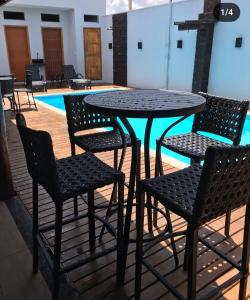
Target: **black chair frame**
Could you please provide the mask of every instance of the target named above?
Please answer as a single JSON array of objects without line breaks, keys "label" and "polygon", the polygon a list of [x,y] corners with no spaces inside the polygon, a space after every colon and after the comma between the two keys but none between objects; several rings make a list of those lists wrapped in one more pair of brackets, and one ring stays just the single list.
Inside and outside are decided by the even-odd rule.
[{"label": "black chair frame", "polygon": [[[146,180],[139,182],[137,197],[137,237],[136,262],[135,299],[140,299],[141,285],[141,273],[143,264],[177,299],[195,300],[197,296],[196,291],[196,281],[197,251],[198,241],[202,243],[209,249],[213,251],[239,272],[235,275],[207,294],[201,299],[211,299],[219,295],[220,292],[240,281],[239,300],[246,300],[246,290],[249,271],[250,237],[250,191],[249,187],[250,181],[250,145],[246,146],[233,146],[229,148],[221,147],[208,147],[206,153],[203,168],[197,164],[178,172],[152,179]],[[217,248],[212,245],[200,237],[198,233],[199,228],[214,219],[225,214],[230,210],[239,208],[246,205],[242,255],[241,263],[237,262]],[[186,234],[186,249],[184,260],[184,268],[188,273],[188,278],[187,299],[150,264],[145,257],[146,252],[159,242],[168,238]],[[143,249],[143,225],[144,219],[145,197],[146,193],[158,198],[160,202],[174,213],[184,218],[187,222],[187,230],[168,234],[154,241]],[[177,198],[183,196],[189,198],[188,193],[176,190],[175,183],[177,179],[182,183],[184,178],[189,176],[189,182],[197,179],[197,188],[195,191],[196,196],[194,202],[191,198],[186,202],[182,200],[178,202]]]}]

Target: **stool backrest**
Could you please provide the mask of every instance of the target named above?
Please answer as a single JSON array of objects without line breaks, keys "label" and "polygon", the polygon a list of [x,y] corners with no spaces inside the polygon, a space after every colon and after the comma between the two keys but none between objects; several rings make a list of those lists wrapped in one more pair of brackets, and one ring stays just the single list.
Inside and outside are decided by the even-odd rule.
[{"label": "stool backrest", "polygon": [[70,136],[79,131],[97,128],[110,127],[115,127],[115,125],[111,118],[104,116],[106,115],[95,113],[87,112],[85,109],[84,98],[88,95],[65,95],[64,98],[67,119],[69,134]]},{"label": "stool backrest", "polygon": [[222,136],[232,141],[234,145],[240,144],[241,137],[243,128],[249,105],[248,101],[237,100],[201,93],[199,94],[206,98],[206,110],[202,112],[195,115],[192,130],[193,132],[202,131],[211,133]]},{"label": "stool backrest", "polygon": [[34,180],[45,188],[50,195],[54,198],[59,194],[59,183],[57,170],[51,137],[48,132],[34,130],[27,127],[25,119],[22,114],[18,113],[16,116],[17,127],[19,131],[25,154],[27,166],[29,173]]},{"label": "stool backrest", "polygon": [[26,71],[25,74],[25,87],[28,89],[32,90],[32,78],[33,74],[32,71]]},{"label": "stool backrest", "polygon": [[220,216],[233,209],[238,208],[248,203],[250,199],[250,145],[245,146],[219,147],[209,147],[206,152],[202,173],[194,206],[194,220],[200,224],[202,224]]}]

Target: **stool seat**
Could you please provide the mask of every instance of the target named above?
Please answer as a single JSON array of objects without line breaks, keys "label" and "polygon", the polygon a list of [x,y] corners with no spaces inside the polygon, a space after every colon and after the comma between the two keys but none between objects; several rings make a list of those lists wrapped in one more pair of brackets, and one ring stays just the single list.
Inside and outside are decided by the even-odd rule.
[{"label": "stool seat", "polygon": [[104,163],[91,153],[88,152],[83,154],[65,158],[56,161],[57,169],[59,177],[60,187],[60,191],[62,199],[65,200],[87,192],[113,183],[124,179],[124,174],[117,170],[111,167]]}]

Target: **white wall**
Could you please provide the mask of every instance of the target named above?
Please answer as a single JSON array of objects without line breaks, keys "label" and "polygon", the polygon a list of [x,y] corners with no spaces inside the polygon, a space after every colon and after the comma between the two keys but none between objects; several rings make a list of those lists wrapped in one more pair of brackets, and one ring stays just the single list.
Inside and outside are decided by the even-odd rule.
[{"label": "white wall", "polygon": [[[169,9],[169,5],[164,5],[155,7],[132,11],[128,13],[128,56],[127,60],[128,66],[128,85],[132,87],[149,88],[164,88],[166,83],[167,45],[168,33],[167,33]],[[142,42],[143,48],[142,50],[138,50],[138,42]]]},{"label": "white wall", "polygon": [[[197,30],[183,31],[179,31],[177,26],[172,23],[178,21],[193,20],[197,20],[199,14],[203,12],[204,1],[200,0],[190,0],[192,1],[178,2],[173,4],[171,35],[170,52],[169,62],[170,60],[169,69],[169,77],[168,84],[167,88],[177,90],[192,91],[192,86],[195,54],[196,44]],[[177,48],[177,43],[178,39],[183,41],[183,48]]]},{"label": "white wall", "polygon": [[[5,5],[0,8],[0,40],[5,41],[4,30],[3,25],[23,25],[28,26],[28,30],[31,54],[31,58],[36,58],[36,53],[38,52],[40,58],[44,58],[43,53],[43,48],[41,32],[41,27],[61,27],[63,30],[64,54],[64,64],[73,64],[75,67],[77,72],[84,73],[84,44],[83,27],[100,27],[100,23],[92,23],[84,22],[84,14],[88,14],[101,15],[105,14],[106,8],[106,0],[91,0],[87,1],[71,0],[72,1],[64,0],[46,0],[34,2],[33,0],[12,0],[9,4]],[[7,43],[3,42],[0,48],[0,74],[8,73],[10,72],[7,53],[6,44]],[[21,11],[25,13],[25,21],[5,20],[3,18],[3,11],[6,10]],[[41,13],[56,13],[60,15],[60,23],[46,22],[41,22]]]},{"label": "white wall", "polygon": [[[190,0],[173,3],[172,10],[172,17],[171,26],[169,24],[170,10],[168,4],[136,10],[128,12],[128,85],[132,87],[145,88],[164,88],[191,91],[193,75],[196,40],[197,31],[178,31],[178,26],[173,25],[174,21],[183,21],[187,20],[198,19],[198,14],[203,11],[203,0]],[[103,47],[103,74],[108,74],[103,77],[112,82],[110,74],[113,74],[112,54],[105,44]],[[112,38],[112,30],[110,33],[104,30],[111,21],[111,16],[104,17],[103,26],[103,44]],[[176,44],[178,39],[183,39],[183,49],[177,49]],[[139,50],[137,47],[138,42],[143,42],[143,49]],[[171,42],[169,47],[169,26],[171,27]],[[170,63],[168,67],[168,51],[170,49]],[[169,72],[169,76],[167,80],[167,72]]]},{"label": "white wall", "polygon": [[[232,2],[234,2],[240,7],[241,13],[240,17],[237,21],[230,23],[217,22],[215,26],[214,42],[213,43],[212,56],[209,81],[208,91],[213,94],[244,99],[250,99],[250,17],[250,1],[242,0],[237,0]],[[242,48],[235,48],[235,41],[236,37],[242,37],[243,41]],[[221,1],[225,3],[229,1]]]},{"label": "white wall", "polygon": [[100,22],[101,27],[102,45],[102,77],[103,81],[109,83],[113,83],[113,49],[109,49],[108,46],[109,43],[112,43],[113,46],[113,31],[111,30],[106,30],[112,26],[112,17],[110,14],[109,16],[105,16],[101,17]]}]

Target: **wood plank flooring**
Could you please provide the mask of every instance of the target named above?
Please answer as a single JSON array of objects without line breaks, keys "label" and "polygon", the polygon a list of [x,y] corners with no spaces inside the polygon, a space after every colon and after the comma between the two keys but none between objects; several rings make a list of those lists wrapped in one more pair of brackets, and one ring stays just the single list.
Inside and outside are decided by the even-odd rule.
[{"label": "wood plank flooring", "polygon": [[[69,284],[74,286],[81,295],[81,299],[134,299],[134,267],[135,245],[131,244],[129,248],[125,286],[119,289],[115,288],[116,252],[110,254],[71,272],[67,276]],[[22,147],[15,123],[14,114],[7,112],[6,117],[8,141],[11,165],[15,189],[18,193],[20,199],[31,216],[32,213],[32,183],[27,171],[25,159]],[[64,115],[46,108],[42,105],[38,105],[38,111],[25,109],[24,114],[29,127],[48,131],[52,136],[56,158],[62,158],[70,155],[70,146],[68,137],[66,120]],[[200,230],[200,234],[213,244],[238,261],[240,260],[242,243],[242,231],[244,224],[244,208],[232,212],[231,229],[231,237],[227,240],[224,235],[224,217],[219,218]],[[147,254],[150,262],[159,271],[185,296],[186,290],[186,283],[187,274],[182,269],[183,256],[185,244],[185,238],[177,238],[176,242],[181,264],[178,268],[175,268],[171,247],[169,247],[169,239],[156,246]],[[216,287],[232,276],[234,272],[227,263],[203,246],[199,244],[199,251],[197,275],[197,286],[200,296]],[[85,219],[63,227],[62,262],[65,266],[71,263],[89,255],[88,240],[88,231],[87,220]],[[142,299],[175,299],[156,279],[156,278],[143,268]],[[39,191],[39,208],[40,224],[49,224],[54,222],[54,205],[47,193],[40,186]],[[111,186],[96,190],[96,203],[108,203],[112,187]],[[237,284],[214,299],[237,299],[238,286]],[[115,241],[109,234],[105,233],[102,242],[97,244],[97,250],[114,245]],[[186,225],[182,219],[172,214],[173,229],[184,229]],[[73,215],[73,202],[69,199],[64,205],[64,217],[66,218]],[[97,156],[112,166],[113,163],[113,155],[110,151]],[[128,180],[131,152],[128,149],[123,169]],[[49,243],[53,246],[54,231],[52,231],[45,235]],[[164,168],[166,173],[176,171],[177,169],[165,163]],[[135,211],[133,211],[133,219],[131,231],[131,236],[135,236]],[[159,230],[164,228],[166,221],[159,215]],[[86,205],[79,198],[79,208],[81,212],[86,211]],[[116,216],[114,215],[111,220],[112,224],[116,227]],[[98,236],[100,232],[101,224],[96,222]],[[150,169],[154,170],[154,160],[152,156]],[[218,274],[223,274],[226,270],[230,271],[217,280]],[[105,215],[105,209],[100,209],[98,214]],[[250,285],[247,292],[250,299]],[[145,234],[147,234],[147,227],[145,222]],[[78,153],[82,152],[78,148]],[[68,90],[64,88],[63,92]],[[144,176],[144,170],[141,175]],[[51,92],[59,92],[57,90]]]}]

